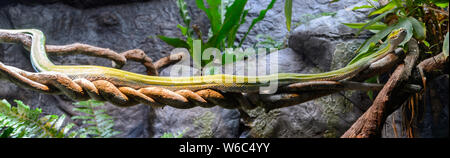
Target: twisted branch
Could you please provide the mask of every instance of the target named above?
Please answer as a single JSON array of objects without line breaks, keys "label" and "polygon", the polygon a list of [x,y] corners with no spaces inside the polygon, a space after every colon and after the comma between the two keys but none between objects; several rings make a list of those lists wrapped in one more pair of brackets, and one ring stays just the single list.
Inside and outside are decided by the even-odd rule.
[{"label": "twisted branch", "polygon": [[[278,88],[280,89],[276,94],[270,95],[251,93],[235,93],[218,91],[211,89],[205,89],[196,91],[186,90],[173,91],[156,86],[151,86],[138,89],[134,89],[130,87],[119,87],[108,81],[108,78],[99,78],[87,80],[82,78],[72,79],[63,73],[49,72],[33,73],[0,63],[0,77],[7,79],[19,86],[31,89],[40,92],[48,94],[63,94],[75,100],[83,100],[92,99],[111,102],[115,105],[122,107],[129,107],[140,103],[156,107],[163,107],[167,105],[177,108],[184,109],[192,108],[198,106],[208,108],[218,105],[224,108],[232,109],[236,108],[241,109],[251,109],[260,106],[266,109],[266,111],[298,104],[343,90],[379,90],[384,86],[379,84],[358,83],[350,80],[364,80],[374,75],[385,72],[395,64],[398,58],[394,54],[390,54],[378,62],[374,63],[368,68],[347,81],[316,81],[297,83]],[[110,59],[114,61],[121,67],[125,63],[126,59],[141,61],[147,68],[147,72],[152,75],[157,75],[158,69],[174,63],[180,60],[183,56],[179,54],[163,58],[153,64],[151,59],[141,50],[135,49],[119,54],[111,50],[83,44],[74,44],[63,46],[55,46],[47,45],[46,50],[51,53],[70,54],[86,54]],[[23,43],[26,49],[30,44],[30,37],[23,34],[10,34],[0,33],[0,42],[8,42]],[[414,86],[409,86],[411,91],[416,91],[418,88]]]},{"label": "twisted branch", "polygon": [[[110,49],[97,47],[85,44],[77,43],[72,44],[59,46],[57,45],[46,45],[46,52],[51,54],[62,55],[68,55],[81,54],[98,57],[109,59],[113,61],[112,66],[116,68],[121,68],[125,65],[127,60],[130,60],[142,63],[146,68],[147,75],[156,76],[158,75],[158,70],[163,67],[170,65],[177,62],[181,59],[182,54],[176,54],[168,57],[174,60],[168,61],[164,59],[157,61],[154,65],[152,59],[147,56],[144,51],[140,49],[136,49],[130,50],[120,53],[118,53]],[[29,50],[31,43],[31,37],[25,34],[21,33],[16,34],[0,32],[0,42],[9,43],[22,43],[25,49]]]},{"label": "twisted branch", "polygon": [[417,41],[415,39],[411,39],[408,43],[409,52],[404,61],[404,62],[397,67],[384,87],[378,95],[370,108],[340,137],[343,138],[360,138],[381,137],[381,130],[388,116],[392,114],[397,109],[414,93],[401,91],[412,74],[415,66],[423,74],[422,70],[428,73],[444,67],[447,60],[442,53],[421,62],[416,66],[416,62],[419,56],[419,49]]}]

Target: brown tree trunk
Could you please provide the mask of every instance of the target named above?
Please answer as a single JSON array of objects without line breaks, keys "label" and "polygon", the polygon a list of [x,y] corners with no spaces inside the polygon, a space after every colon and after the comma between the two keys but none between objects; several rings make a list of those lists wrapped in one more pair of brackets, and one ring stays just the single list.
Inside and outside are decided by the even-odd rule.
[{"label": "brown tree trunk", "polygon": [[402,105],[405,100],[410,96],[410,93],[402,90],[407,80],[411,74],[411,71],[414,67],[419,54],[417,42],[416,40],[412,39],[409,43],[410,52],[408,54],[405,59],[405,63],[398,65],[388,81],[378,95],[370,108],[352,125],[350,129],[345,132],[340,138],[362,138],[381,137],[381,131],[387,117],[398,108]]}]

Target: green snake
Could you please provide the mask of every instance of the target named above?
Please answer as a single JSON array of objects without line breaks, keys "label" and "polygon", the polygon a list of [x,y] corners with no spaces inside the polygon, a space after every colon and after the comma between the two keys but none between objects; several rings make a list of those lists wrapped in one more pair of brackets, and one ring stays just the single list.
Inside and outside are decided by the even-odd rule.
[{"label": "green snake", "polygon": [[[149,76],[112,68],[100,66],[86,65],[56,65],[51,62],[47,56],[45,46],[45,36],[40,30],[34,29],[11,30],[1,29],[0,32],[16,34],[19,33],[24,33],[32,37],[32,43],[30,49],[30,56],[31,62],[36,71],[41,72],[56,72],[64,74],[73,79],[77,79],[82,78],[91,81],[102,80],[106,80],[119,87],[129,87],[137,89],[152,86],[156,86],[173,90],[185,89],[192,90],[206,89],[209,88],[223,91],[238,92],[259,92],[259,87],[266,86],[271,82],[276,82],[280,85],[284,85],[292,83],[312,81],[337,81],[351,77],[356,74],[365,69],[372,63],[382,58],[390,52],[393,52],[396,48],[404,39],[406,32],[404,28],[400,28],[392,31],[385,42],[388,42],[384,47],[375,52],[368,55],[345,67],[335,70],[327,72],[311,74],[289,73],[282,73],[260,76],[244,76],[221,74],[201,76],[181,77]],[[227,81],[245,81],[241,83],[239,82],[224,82]]]}]

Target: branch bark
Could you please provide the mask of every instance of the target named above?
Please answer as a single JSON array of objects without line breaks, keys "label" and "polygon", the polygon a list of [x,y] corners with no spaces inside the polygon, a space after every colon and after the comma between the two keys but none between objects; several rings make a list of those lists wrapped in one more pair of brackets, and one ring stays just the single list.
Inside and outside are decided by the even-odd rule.
[{"label": "branch bark", "polygon": [[[147,75],[158,76],[158,71],[162,68],[171,65],[180,61],[183,56],[182,53],[174,54],[167,57],[161,59],[154,64],[151,58],[148,57],[143,50],[139,49],[134,49],[126,51],[120,54],[110,49],[106,48],[102,48],[86,44],[78,43],[75,43],[67,45],[45,45],[46,52],[50,54],[61,55],[67,55],[80,54],[104,58],[112,60],[113,62],[112,66],[116,68],[120,68],[124,66],[128,60],[139,62],[145,66],[146,68]],[[25,34],[21,33],[16,34],[0,32],[0,42],[11,43],[22,43],[25,48],[29,51],[31,44],[31,37]]]},{"label": "branch bark", "polygon": [[404,60],[404,63],[398,65],[388,81],[378,95],[370,108],[352,125],[350,129],[345,132],[340,138],[362,138],[381,137],[381,131],[387,117],[404,103],[405,100],[409,97],[411,93],[403,91],[401,91],[409,78],[417,60],[419,55],[419,50],[417,42],[415,39],[411,39],[408,44],[410,51]]}]

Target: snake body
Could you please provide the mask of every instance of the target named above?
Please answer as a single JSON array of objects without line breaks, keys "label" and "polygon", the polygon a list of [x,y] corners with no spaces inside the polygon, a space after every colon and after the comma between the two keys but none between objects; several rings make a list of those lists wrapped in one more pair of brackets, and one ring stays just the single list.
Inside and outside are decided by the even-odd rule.
[{"label": "snake body", "polygon": [[[55,72],[64,74],[73,79],[85,79],[90,81],[105,80],[110,82],[119,87],[130,87],[136,89],[152,86],[162,87],[170,90],[189,89],[187,90],[212,89],[234,92],[258,92],[260,86],[265,86],[271,82],[278,82],[279,85],[284,85],[292,83],[312,81],[336,81],[348,78],[367,68],[370,64],[380,59],[395,49],[405,36],[405,29],[401,28],[391,32],[386,41],[387,45],[376,52],[364,57],[349,65],[340,69],[322,73],[311,74],[289,73],[282,73],[260,76],[244,76],[221,74],[201,76],[179,77],[149,76],[107,67],[88,65],[56,65],[51,62],[47,56],[45,48],[45,36],[40,30],[34,29],[10,30],[0,29],[0,32],[13,33],[24,33],[32,36],[32,44],[30,48],[30,56],[31,62],[36,71],[41,72]],[[224,82],[226,81],[235,81],[233,82]]]}]

